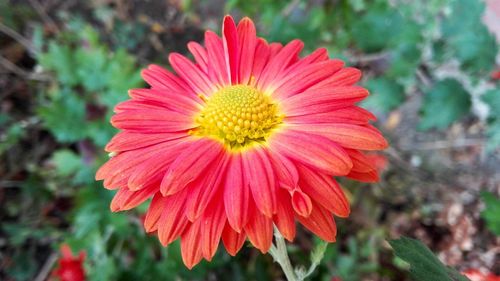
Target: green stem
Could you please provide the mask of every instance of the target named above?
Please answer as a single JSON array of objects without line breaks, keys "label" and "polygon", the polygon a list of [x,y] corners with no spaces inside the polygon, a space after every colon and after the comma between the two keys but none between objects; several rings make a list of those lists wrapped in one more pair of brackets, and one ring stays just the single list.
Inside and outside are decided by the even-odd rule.
[{"label": "green stem", "polygon": [[311,276],[314,271],[320,263],[323,257],[327,247],[328,243],[324,241],[317,245],[312,252],[311,257],[311,264],[307,271],[303,267],[295,270],[291,264],[288,254],[284,238],[275,226],[274,230],[275,242],[275,246],[273,243],[269,252],[274,259],[281,267],[288,281],[302,281]]},{"label": "green stem", "polygon": [[288,254],[285,241],[283,237],[279,232],[275,226],[274,233],[275,238],[276,242],[276,245],[272,245],[269,252],[274,259],[281,267],[288,281],[300,281],[297,276],[291,264]]}]

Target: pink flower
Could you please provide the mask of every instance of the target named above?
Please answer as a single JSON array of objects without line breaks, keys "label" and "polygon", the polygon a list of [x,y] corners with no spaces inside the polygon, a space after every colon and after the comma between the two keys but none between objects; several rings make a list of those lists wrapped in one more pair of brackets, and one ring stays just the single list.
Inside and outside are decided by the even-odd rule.
[{"label": "pink flower", "polygon": [[298,57],[304,43],[296,39],[284,46],[279,43],[269,43],[257,36],[253,22],[246,17],[236,25],[232,17],[226,16],[222,28],[222,38],[210,31],[205,32],[205,47],[193,41],[187,45],[194,58],[194,62],[179,54],[170,54],[169,61],[176,74],[153,64],[143,71],[143,77],[152,88],[129,90],[131,99],[116,106],[111,123],[121,131],[107,145],[106,150],[114,155],[97,173],[96,180],[103,180],[107,189],[119,189],[111,204],[112,211],[128,210],[153,197],[144,224],[147,232],[157,232],[160,242],[166,246],[180,237],[183,261],[190,269],[202,259],[212,260],[221,239],[230,255],[235,255],[247,239],[264,254],[272,244],[273,224],[287,240],[294,241],[296,220],[325,241],[335,242],[336,226],[333,216],[347,217],[350,211],[347,199],[333,176],[342,176],[371,183],[378,180],[377,167],[361,151],[381,150],[387,147],[386,139],[369,122],[376,119],[371,113],[355,105],[368,96],[368,90],[356,85],[362,73],[337,59],[329,59],[327,52],[323,47],[304,57]]}]

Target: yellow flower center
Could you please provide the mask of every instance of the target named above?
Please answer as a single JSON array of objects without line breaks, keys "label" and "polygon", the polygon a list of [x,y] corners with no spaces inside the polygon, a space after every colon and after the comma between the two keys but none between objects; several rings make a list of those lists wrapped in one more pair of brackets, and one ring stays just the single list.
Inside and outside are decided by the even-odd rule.
[{"label": "yellow flower center", "polygon": [[193,132],[197,135],[212,137],[223,142],[232,150],[239,150],[243,148],[259,142],[264,142],[274,129],[281,123],[284,116],[279,114],[278,108],[272,101],[270,97],[250,86],[246,85],[233,85],[222,88],[209,98],[202,96],[206,103],[205,107],[201,111],[196,117],[195,121],[200,126]]}]

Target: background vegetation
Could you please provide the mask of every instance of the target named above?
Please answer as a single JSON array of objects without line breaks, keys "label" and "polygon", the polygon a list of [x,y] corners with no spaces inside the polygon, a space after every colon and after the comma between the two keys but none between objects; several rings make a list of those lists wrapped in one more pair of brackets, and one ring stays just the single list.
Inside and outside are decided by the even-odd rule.
[{"label": "background vegetation", "polygon": [[[379,116],[378,126],[390,140],[391,146],[385,153],[388,163],[380,183],[372,186],[343,180],[352,203],[353,214],[346,220],[338,220],[339,232],[338,242],[329,246],[313,280],[330,280],[335,277],[345,280],[408,280],[408,257],[396,258],[387,240],[404,235],[417,238],[433,250],[443,262],[461,271],[474,268],[500,273],[500,266],[494,256],[499,255],[500,129],[500,90],[495,58],[498,54],[498,41],[483,23],[483,17],[500,7],[477,0],[364,0],[272,1],[218,0],[210,1],[32,0],[26,1],[0,0],[0,280],[44,280],[53,268],[61,243],[68,243],[74,251],[86,251],[84,267],[88,280],[277,280],[284,277],[271,258],[247,246],[235,259],[220,251],[211,263],[203,262],[190,272],[182,265],[178,243],[164,249],[154,237],[144,233],[140,220],[147,206],[125,213],[111,213],[108,206],[113,194],[94,181],[95,170],[108,158],[102,148],[116,131],[108,122],[115,104],[127,98],[127,89],[144,86],[139,70],[152,62],[167,66],[167,54],[173,51],[187,53],[186,43],[191,40],[201,41],[206,28],[219,32],[222,16],[227,12],[239,18],[247,14],[257,22],[260,35],[271,41],[286,42],[294,38],[303,39],[307,52],[325,46],[332,57],[340,58],[364,71],[363,85],[370,89],[372,94],[364,105]],[[301,230],[290,249],[294,264],[308,264],[308,254],[318,241]],[[396,250],[405,245],[392,243]]]}]

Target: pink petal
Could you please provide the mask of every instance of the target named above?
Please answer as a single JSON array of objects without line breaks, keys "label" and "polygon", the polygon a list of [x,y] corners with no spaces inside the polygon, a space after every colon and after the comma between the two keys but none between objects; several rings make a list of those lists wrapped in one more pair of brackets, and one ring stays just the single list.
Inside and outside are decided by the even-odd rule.
[{"label": "pink petal", "polygon": [[311,114],[316,114],[326,112],[331,112],[334,110],[344,108],[349,106],[353,106],[353,104],[362,100],[368,96],[368,91],[361,87],[352,86],[354,87],[339,87],[315,89],[311,88],[302,93],[289,97],[281,102],[281,108],[286,116],[295,116]]},{"label": "pink petal", "polygon": [[315,171],[305,166],[298,166],[300,174],[300,179],[299,184],[303,192],[307,194],[315,201],[331,212],[340,217],[347,217],[350,212],[350,206],[341,188],[333,177]]},{"label": "pink petal", "polygon": [[239,233],[233,230],[229,224],[226,224],[223,230],[222,237],[223,242],[225,247],[227,251],[231,256],[235,256],[239,250],[240,250],[244,243],[246,239],[246,235],[243,231]]},{"label": "pink petal", "polygon": [[345,177],[352,179],[363,182],[371,183],[378,182],[379,180],[379,176],[377,171],[375,170],[371,170],[373,171],[365,172],[358,172],[352,171]]},{"label": "pink petal", "polygon": [[259,38],[256,45],[254,59],[252,68],[251,77],[253,76],[253,79],[251,79],[250,84],[255,87],[257,81],[259,80],[263,70],[265,67],[269,59],[271,53],[271,49],[270,48],[264,39],[260,38]]},{"label": "pink petal", "polygon": [[360,70],[352,67],[348,67],[342,69],[336,73],[328,79],[326,79],[319,83],[311,87],[315,89],[323,88],[343,86],[351,86],[357,83],[360,79],[362,74]]},{"label": "pink petal", "polygon": [[226,61],[227,72],[230,74],[230,81],[233,85],[238,84],[239,62],[239,50],[238,35],[235,23],[231,16],[225,16],[224,18],[222,30],[223,38],[223,43]]},{"label": "pink petal", "polygon": [[208,165],[210,165],[223,155],[223,147],[219,142],[206,138],[193,141],[188,148],[184,150],[170,166],[161,183],[160,189],[163,195],[167,195],[174,194],[183,189],[186,185],[194,180],[198,177],[204,175],[203,169]]},{"label": "pink petal", "polygon": [[299,189],[295,189],[292,193],[292,205],[294,210],[298,215],[303,217],[307,217],[311,214],[312,210],[312,204],[311,200],[308,195],[303,192]]},{"label": "pink petal", "polygon": [[347,153],[336,143],[324,137],[304,133],[288,129],[283,132],[276,132],[269,140],[269,144],[272,150],[276,150],[281,153],[294,160],[316,168],[333,175],[344,175],[348,174],[352,167],[352,163]]},{"label": "pink petal", "polygon": [[257,211],[254,211],[251,219],[250,219],[245,227],[245,230],[251,243],[258,249],[263,253],[267,253],[272,244],[273,232],[272,220],[264,215]]},{"label": "pink petal", "polygon": [[146,232],[152,232],[157,230],[158,228],[158,224],[157,224],[160,218],[164,208],[165,204],[168,200],[167,197],[163,197],[160,192],[156,192],[151,202],[145,217],[144,224],[144,225]]},{"label": "pink petal", "polygon": [[166,199],[163,203],[163,210],[159,219],[157,223],[158,229],[158,235],[159,239],[163,246],[167,246],[179,237],[183,233],[185,229],[188,225],[188,219],[183,215],[184,209],[184,204],[187,193],[184,191],[183,193],[170,196],[166,197]]},{"label": "pink petal", "polygon": [[317,204],[314,204],[313,209],[309,217],[305,218],[298,215],[297,217],[301,224],[305,226],[309,230],[318,236],[325,241],[330,242],[335,242],[336,238],[336,226],[335,222],[331,213],[324,208]]},{"label": "pink petal", "polygon": [[177,53],[171,53],[169,56],[169,61],[173,68],[180,77],[186,81],[189,86],[193,89],[195,93],[199,94],[204,93],[202,94],[210,95],[216,88],[210,80],[208,76],[194,65],[192,62],[185,57]]},{"label": "pink petal", "polygon": [[202,71],[206,74],[208,74],[208,54],[206,50],[198,43],[192,41],[187,44],[189,51],[192,53],[195,60],[198,65]]},{"label": "pink petal", "polygon": [[323,61],[301,67],[294,71],[292,71],[284,77],[277,77],[271,85],[271,88],[274,96],[278,99],[283,99],[292,96],[305,90],[332,75],[340,70],[344,63],[339,60],[330,60],[326,61]]},{"label": "pink petal", "polygon": [[181,145],[186,140],[180,139],[178,140],[174,140],[170,142],[164,142],[152,145],[146,149],[131,150],[120,153],[112,158],[102,166],[99,169],[96,174],[96,180],[100,180],[107,179],[118,176],[122,178],[128,179],[128,175],[131,170],[137,168],[138,165],[146,163],[149,158],[161,152],[165,153],[166,152],[170,153],[173,148],[177,148],[177,144]]},{"label": "pink petal", "polygon": [[189,196],[186,203],[186,214],[189,220],[193,221],[199,218],[220,188],[221,187],[226,174],[227,160],[228,157],[223,157],[217,159],[206,168],[205,177],[198,177],[193,183],[188,185],[189,191]]},{"label": "pink petal", "polygon": [[276,187],[275,185],[276,181],[271,163],[269,158],[261,148],[255,148],[254,150],[246,152],[242,154],[243,171],[245,179],[248,181],[253,198],[258,209],[266,216],[270,218],[272,217],[276,210]]},{"label": "pink petal", "polygon": [[224,204],[228,222],[235,231],[240,232],[245,225],[249,216],[249,203],[251,199],[249,185],[248,187],[248,182],[244,181],[244,175],[241,156],[240,154],[234,154],[231,159],[231,162],[229,163],[224,188]]},{"label": "pink petal", "polygon": [[200,99],[197,96],[194,100],[193,96],[187,95],[183,92],[175,92],[171,90],[161,89],[133,89],[128,92],[130,97],[135,101],[139,101],[146,102],[156,105],[161,105],[173,111],[175,111],[189,115],[191,115],[201,109]]},{"label": "pink petal", "polygon": [[360,124],[360,125],[369,123],[369,121],[375,121],[376,117],[368,111],[362,108],[355,106],[349,106],[344,108],[339,109],[328,112],[310,114],[298,116],[290,116],[285,119],[287,123],[296,124],[310,124],[333,123],[339,123]]},{"label": "pink petal", "polygon": [[139,191],[131,191],[126,188],[121,188],[115,195],[111,203],[110,208],[113,212],[129,210],[136,207],[148,199],[159,190],[157,185],[150,185],[150,186]]},{"label": "pink petal", "polygon": [[185,133],[169,133],[149,134],[135,133],[137,132],[122,131],[115,135],[106,146],[105,149],[108,152],[121,152],[138,149],[165,142],[178,139],[185,137]]},{"label": "pink petal", "polygon": [[189,226],[184,234],[182,234],[181,241],[181,253],[182,259],[187,268],[191,269],[202,260],[202,246],[200,238],[200,233],[201,221],[197,221]]},{"label": "pink petal", "polygon": [[286,189],[291,190],[295,189],[298,183],[298,173],[294,163],[286,157],[275,151],[267,153],[272,160],[273,165],[275,174],[279,182],[279,186]]},{"label": "pink petal", "polygon": [[287,191],[280,189],[277,194],[278,198],[277,203],[277,213],[273,216],[273,220],[280,233],[282,234],[284,238],[291,242],[294,240],[296,233],[295,220],[294,215],[294,211],[291,202],[291,198]]},{"label": "pink petal", "polygon": [[257,40],[255,27],[252,21],[248,17],[244,17],[239,23],[237,29],[238,33],[239,47],[239,77],[238,82],[241,84],[247,84],[249,81],[252,73],[252,69],[254,62],[254,55],[256,51]]},{"label": "pink petal", "polygon": [[351,171],[358,172],[365,172],[376,171],[376,169],[371,160],[362,153],[360,151],[352,149],[346,149],[346,151],[349,155],[353,163],[353,167]]},{"label": "pink petal", "polygon": [[[274,80],[285,68],[289,66],[292,61],[297,57],[298,53],[302,50],[303,46],[302,41],[298,40],[293,40],[280,50],[276,55],[276,56],[271,58],[262,73],[257,84],[258,89],[267,90]],[[271,54],[272,57],[272,51]]]},{"label": "pink petal", "polygon": [[181,79],[177,76],[161,67],[153,64],[148,66],[148,68],[143,70],[141,74],[144,80],[154,89],[163,89],[180,93],[186,93],[187,95],[196,96],[190,87]]},{"label": "pink petal", "polygon": [[370,150],[382,150],[388,147],[388,143],[378,131],[366,126],[351,124],[337,124],[318,124],[298,125],[290,126],[295,130],[320,135],[328,138],[344,147],[355,149]]},{"label": "pink petal", "polygon": [[221,204],[220,200],[215,200],[207,209],[201,220],[202,221],[201,228],[202,252],[204,258],[209,261],[212,259],[215,254],[219,244],[224,227],[226,223],[226,218],[224,210],[224,206]]},{"label": "pink petal", "polygon": [[115,114],[111,119],[111,124],[118,129],[128,130],[136,132],[151,133],[160,133],[177,132],[191,129],[196,127],[191,116],[181,115],[168,110],[168,109],[161,110],[157,109],[150,109],[148,110],[131,110]]},{"label": "pink petal", "polygon": [[208,54],[209,60],[209,78],[215,83],[216,81],[218,85],[223,86],[230,84],[230,74],[228,73],[225,58],[224,48],[223,46],[222,39],[220,38],[214,33],[208,30],[205,34],[205,43]]}]

